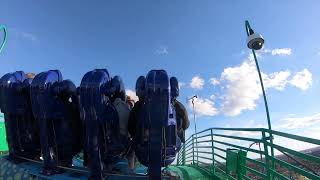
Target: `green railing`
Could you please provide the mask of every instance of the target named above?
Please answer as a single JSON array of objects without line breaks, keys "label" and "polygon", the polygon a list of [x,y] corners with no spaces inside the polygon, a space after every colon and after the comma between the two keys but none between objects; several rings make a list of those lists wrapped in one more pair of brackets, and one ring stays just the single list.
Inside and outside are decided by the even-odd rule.
[{"label": "green railing", "polygon": [[[192,135],[185,143],[178,154],[177,165],[192,166],[203,170],[209,173],[214,177],[218,177],[221,179],[297,179],[303,178],[314,179],[320,179],[320,148],[316,149],[320,144],[320,140],[294,135],[277,131],[271,131],[261,128],[211,128]],[[275,155],[271,155],[272,149]],[[315,150],[318,154],[313,154]],[[303,149],[309,149],[309,152]],[[270,135],[272,133],[272,139]]]}]

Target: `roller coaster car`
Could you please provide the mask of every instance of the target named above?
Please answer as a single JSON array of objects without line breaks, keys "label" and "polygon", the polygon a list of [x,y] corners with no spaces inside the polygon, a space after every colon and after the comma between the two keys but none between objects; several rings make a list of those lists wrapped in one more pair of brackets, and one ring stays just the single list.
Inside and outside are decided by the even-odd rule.
[{"label": "roller coaster car", "polygon": [[33,115],[31,107],[30,94],[30,85],[31,79],[27,78],[25,73],[21,71],[16,71],[18,72],[8,73],[3,76],[0,81],[0,106],[1,110],[4,114],[5,124],[6,128],[7,140],[9,147],[9,156],[11,160],[18,162],[18,157],[22,157],[34,159],[40,156],[40,145],[39,136],[38,125]]},{"label": "roller coaster car", "polygon": [[[24,168],[42,168],[41,175],[47,177],[77,171],[77,168],[72,167],[72,160],[82,149],[84,153],[84,164],[89,170],[89,175],[85,173],[80,175],[92,179],[101,179],[109,173],[114,173],[113,168],[119,168],[121,176],[134,177],[134,172],[130,173],[128,169],[128,163],[125,156],[128,151],[128,133],[126,121],[128,117],[124,118],[121,110],[115,102],[119,100],[126,109],[129,117],[129,108],[125,102],[125,89],[120,76],[111,77],[106,69],[96,69],[85,74],[78,89],[70,80],[63,80],[59,70],[51,70],[37,74],[32,81],[22,72],[9,73],[2,77],[0,83],[0,107],[5,116],[10,155],[18,159],[31,160],[20,166]],[[137,93],[140,98],[140,108],[136,125],[134,126],[133,147],[140,162],[148,167],[148,177],[152,179],[160,179],[168,176],[162,176],[161,167],[167,166],[173,162],[176,154],[182,144],[177,134],[177,125],[173,101],[178,95],[178,80],[173,77],[169,80],[167,73],[163,70],[151,70],[146,77],[140,77],[137,83]],[[44,162],[35,162],[41,155]],[[80,172],[88,171],[80,168]],[[147,176],[138,176],[142,178],[147,178]]]},{"label": "roller coaster car", "polygon": [[78,107],[78,99],[75,85],[69,80],[63,80],[60,71],[56,70],[48,70],[50,71],[43,72],[36,75],[31,84],[31,88],[30,90],[33,113],[39,124],[41,147],[43,159],[43,169],[42,173],[48,176],[62,171],[57,166],[72,166],[72,157],[81,151],[83,142],[82,133],[82,124]]}]

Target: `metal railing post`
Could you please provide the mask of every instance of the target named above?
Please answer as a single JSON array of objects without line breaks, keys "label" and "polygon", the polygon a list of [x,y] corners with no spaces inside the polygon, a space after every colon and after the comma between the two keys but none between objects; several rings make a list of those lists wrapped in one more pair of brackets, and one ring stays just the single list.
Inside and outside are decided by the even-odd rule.
[{"label": "metal railing post", "polygon": [[198,136],[197,138],[198,134],[196,134],[195,137],[196,143],[195,141],[196,145],[196,148],[195,146],[196,150],[196,163],[198,166],[199,163],[198,156],[199,158],[198,153]]},{"label": "metal railing post", "polygon": [[264,152],[266,164],[267,172],[266,170],[267,174],[267,179],[270,179],[268,180],[272,179],[273,175],[272,177],[271,172],[272,165],[270,168],[270,160],[268,151],[268,147],[266,137],[265,130],[263,130],[262,133],[262,139],[264,147]]},{"label": "metal railing post", "polygon": [[182,165],[185,165],[186,158],[185,155],[186,157],[185,147],[185,143],[183,144],[182,155]]},{"label": "metal railing post", "polygon": [[177,157],[177,161],[176,165],[178,166],[179,165],[180,157],[180,152],[179,150]]},{"label": "metal railing post", "polygon": [[215,174],[215,160],[214,157],[215,159],[214,153],[214,149],[213,134],[213,129],[211,129],[211,139],[212,153],[212,172],[214,176]]},{"label": "metal railing post", "polygon": [[193,153],[192,160],[193,164],[195,164],[194,153],[194,135],[192,135],[192,155]]}]

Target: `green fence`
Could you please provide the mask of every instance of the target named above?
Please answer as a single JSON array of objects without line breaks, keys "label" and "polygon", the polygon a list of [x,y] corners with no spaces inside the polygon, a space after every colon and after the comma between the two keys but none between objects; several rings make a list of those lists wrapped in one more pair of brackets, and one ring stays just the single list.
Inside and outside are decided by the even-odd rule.
[{"label": "green fence", "polygon": [[191,136],[182,147],[178,154],[177,166],[193,166],[199,168],[209,173],[214,177],[219,177],[222,179],[298,179],[320,179],[320,155],[312,153],[316,150],[320,150],[316,148],[320,145],[320,140],[294,135],[277,131],[271,131],[261,128],[211,128],[200,132]]}]

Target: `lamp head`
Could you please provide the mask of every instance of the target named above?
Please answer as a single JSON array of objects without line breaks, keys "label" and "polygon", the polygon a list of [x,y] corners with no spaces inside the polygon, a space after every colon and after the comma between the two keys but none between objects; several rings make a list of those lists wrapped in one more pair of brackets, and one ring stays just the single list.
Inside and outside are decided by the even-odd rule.
[{"label": "lamp head", "polygon": [[249,49],[258,50],[259,50],[263,47],[264,43],[264,40],[261,34],[254,33],[252,29],[250,29],[250,34],[247,39],[247,45]]}]

